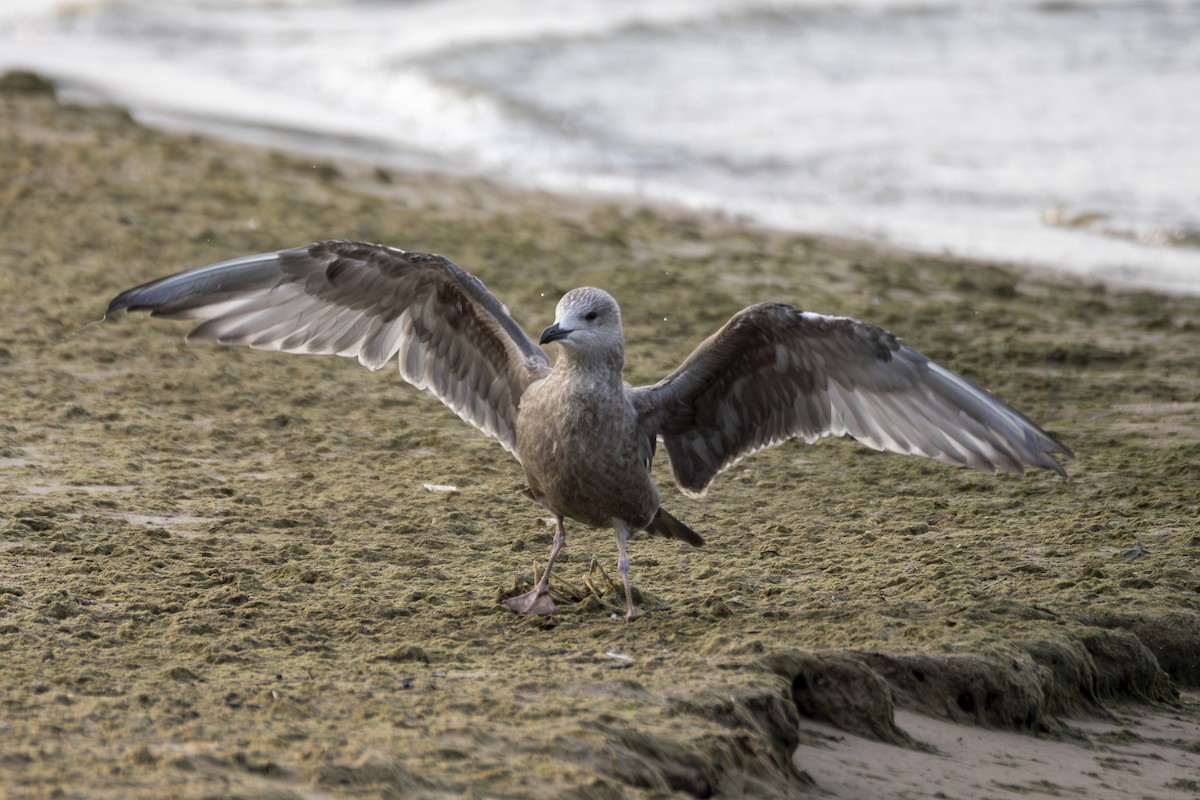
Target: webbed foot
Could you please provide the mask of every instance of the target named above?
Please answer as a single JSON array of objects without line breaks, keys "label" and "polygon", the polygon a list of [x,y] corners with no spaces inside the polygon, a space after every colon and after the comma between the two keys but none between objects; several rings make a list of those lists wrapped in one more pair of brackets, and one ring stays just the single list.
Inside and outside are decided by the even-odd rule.
[{"label": "webbed foot", "polygon": [[556,613],[556,607],[550,596],[548,591],[536,586],[534,589],[522,595],[504,600],[503,604],[518,614],[529,615],[548,615]]}]

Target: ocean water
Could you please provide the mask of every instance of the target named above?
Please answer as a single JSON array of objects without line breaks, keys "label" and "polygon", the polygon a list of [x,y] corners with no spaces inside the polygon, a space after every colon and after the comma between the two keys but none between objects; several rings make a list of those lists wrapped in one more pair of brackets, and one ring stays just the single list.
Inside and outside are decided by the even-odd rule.
[{"label": "ocean water", "polygon": [[1200,2],[1180,0],[744,0],[261,0],[0,0],[0,68],[28,67],[57,78],[70,92],[123,104],[147,121],[317,152],[351,153],[384,164],[480,175],[531,187],[669,201],[801,231],[869,239],[907,248],[1013,262],[1124,284],[1200,294]]}]

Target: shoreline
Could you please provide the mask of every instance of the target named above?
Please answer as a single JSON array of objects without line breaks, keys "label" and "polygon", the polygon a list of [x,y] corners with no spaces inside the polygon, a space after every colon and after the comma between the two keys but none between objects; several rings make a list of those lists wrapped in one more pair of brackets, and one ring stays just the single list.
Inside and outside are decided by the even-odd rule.
[{"label": "shoreline", "polygon": [[[366,175],[382,171],[450,183],[484,183],[501,195],[556,198],[560,202],[592,208],[610,206],[642,208],[670,217],[691,217],[719,225],[743,227],[784,237],[822,240],[828,243],[895,253],[898,257],[933,258],[997,267],[1037,278],[1104,285],[1109,291],[1157,293],[1200,298],[1200,287],[1099,276],[1088,271],[1054,264],[1049,260],[1014,261],[918,249],[891,242],[772,225],[766,222],[722,210],[689,205],[685,202],[600,191],[567,191],[520,185],[497,175],[481,175],[430,166],[431,158],[416,151],[403,151],[385,142],[366,139],[358,141],[300,130],[271,128],[233,120],[205,119],[153,109],[129,112],[138,123],[170,135],[207,137],[231,145],[335,165],[352,174]],[[99,90],[76,83],[65,94],[69,101],[97,108],[123,106]],[[362,191],[378,194],[381,187],[365,179],[355,185]],[[1075,223],[1065,222],[1059,227],[1070,227]]]},{"label": "shoreline", "polygon": [[[481,175],[423,166],[420,158],[410,154],[388,159],[386,145],[376,144],[377,159],[355,154],[353,143],[339,144],[302,132],[282,132],[273,143],[270,129],[219,122],[190,124],[184,118],[155,112],[133,115],[142,124],[170,133],[184,135],[195,133],[234,145],[290,154],[299,159],[324,159],[357,172],[382,170],[452,182],[480,182],[488,184],[498,193],[521,196],[543,196],[586,207],[621,207],[643,209],[668,217],[690,217],[716,225],[748,228],[766,235],[824,241],[831,245],[891,252],[902,258],[942,258],[952,261],[1002,269],[1052,281],[1074,281],[1084,284],[1100,284],[1110,291],[1136,293],[1144,292],[1200,298],[1200,287],[1175,283],[1149,282],[1097,275],[1090,271],[1052,264],[1050,260],[1015,261],[908,247],[897,243],[820,231],[778,226],[749,216],[673,200],[602,191],[571,191],[520,185],[496,175]],[[298,142],[305,139],[324,143],[309,150]],[[372,193],[372,185],[364,183],[357,188]],[[1200,260],[1200,248],[1196,248],[1198,264]]]},{"label": "shoreline", "polygon": [[[863,737],[886,749],[928,795],[940,790],[913,766],[944,745],[912,716],[1035,742],[1076,742],[1084,719],[1117,719],[1126,703],[1144,703],[1193,727],[1096,736],[1094,756],[1150,797],[1192,797],[1195,786],[1131,766],[1124,742],[1167,753],[1166,763],[1197,764],[1200,674],[1200,584],[1194,527],[1195,471],[1200,461],[1200,299],[1102,288],[948,258],[755,228],[707,216],[517,191],[481,182],[376,170],[142,128],[121,110],[77,108],[10,87],[0,92],[0,166],[13,180],[0,190],[0,371],[9,416],[0,423],[0,695],[10,727],[0,738],[0,782],[13,796],[194,797],[231,792],[251,797],[652,796],[795,797],[842,784],[817,767],[823,736]],[[689,550],[640,537],[631,544],[632,573],[647,615],[630,626],[611,620],[622,593],[585,589],[591,563],[616,559],[611,535],[573,529],[560,573],[560,616],[518,619],[494,602],[526,581],[551,540],[540,510],[518,496],[520,470],[497,446],[386,370],[374,375],[341,358],[305,358],[180,342],[184,327],[132,317],[90,326],[117,290],[190,266],[300,243],[328,234],[441,253],[479,276],[529,329],[547,318],[561,293],[575,285],[606,286],[623,303],[631,382],[655,381],[741,306],[768,298],[881,323],[939,362],[987,386],[1059,436],[1078,454],[1068,482],[1043,473],[994,477],[874,452],[844,441],[782,445],[738,464],[701,503],[681,498],[658,465],[665,504],[710,541]],[[1054,795],[1028,756],[1015,755],[992,794]],[[849,784],[876,771],[852,753],[835,770]]]}]

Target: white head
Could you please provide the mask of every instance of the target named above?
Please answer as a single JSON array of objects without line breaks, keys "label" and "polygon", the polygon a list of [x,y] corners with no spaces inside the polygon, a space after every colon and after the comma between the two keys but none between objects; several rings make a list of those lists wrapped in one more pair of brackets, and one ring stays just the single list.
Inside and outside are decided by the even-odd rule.
[{"label": "white head", "polygon": [[539,344],[558,342],[570,360],[581,363],[615,362],[618,368],[623,367],[624,344],[619,307],[612,296],[600,289],[585,287],[571,290],[557,304],[554,324],[544,330],[539,340]]}]

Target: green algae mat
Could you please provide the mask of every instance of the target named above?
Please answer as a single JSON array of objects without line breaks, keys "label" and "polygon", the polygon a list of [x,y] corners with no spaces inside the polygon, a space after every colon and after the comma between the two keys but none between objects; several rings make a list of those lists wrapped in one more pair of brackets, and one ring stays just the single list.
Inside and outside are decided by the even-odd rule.
[{"label": "green algae mat", "polygon": [[[1200,302],[1032,276],[989,266],[747,228],[735,222],[514,192],[500,187],[325,162],[145,130],[120,111],[63,105],[35,81],[0,81],[0,786],[16,797],[521,797],[798,796],[815,788],[793,755],[809,718],[900,747],[930,750],[894,723],[895,706],[944,719],[1056,738],[1073,736],[1070,719],[1130,700],[1187,710],[1200,679]],[[579,284],[604,287],[623,305],[631,382],[657,381],[740,307],[766,299],[870,320],[1009,401],[1075,450],[1069,482],[1046,472],[992,476],[872,451],[846,440],[780,446],[740,463],[699,502],[682,497],[658,464],[665,505],[708,539],[703,549],[638,536],[629,547],[642,618],[625,624],[613,533],[572,527],[557,578],[557,617],[519,619],[496,602],[532,581],[553,536],[544,510],[523,497],[521,469],[503,450],[387,369],[373,374],[342,358],[290,356],[182,342],[183,326],[134,318],[99,322],[108,299],[122,289],[183,268],[335,236],[442,253],[479,276],[531,332],[550,324],[560,294]]]}]

